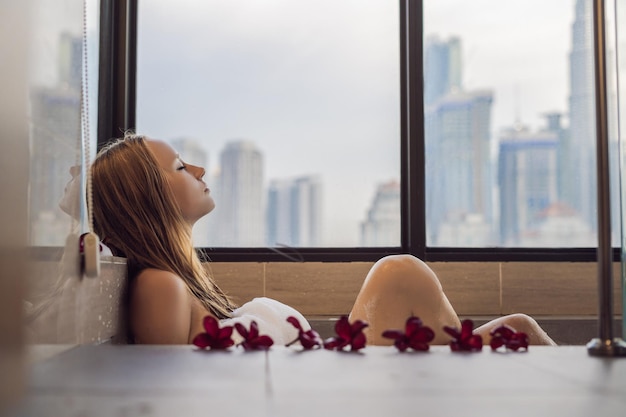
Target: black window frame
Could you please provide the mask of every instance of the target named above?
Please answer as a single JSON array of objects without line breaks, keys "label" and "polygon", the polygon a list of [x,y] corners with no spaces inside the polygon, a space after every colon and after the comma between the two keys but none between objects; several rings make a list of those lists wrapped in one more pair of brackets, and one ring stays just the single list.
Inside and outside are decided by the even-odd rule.
[{"label": "black window frame", "polygon": [[[483,248],[427,247],[426,242],[424,114],[423,97],[423,0],[400,0],[400,86],[401,134],[401,245],[397,247],[239,248],[197,248],[214,262],[291,262],[295,261],[336,262],[375,261],[388,254],[408,253],[426,261],[438,262],[595,262],[597,258],[597,248],[507,248],[497,247]],[[135,128],[137,49],[138,0],[101,0],[98,111],[98,150],[112,138],[121,137],[124,132]],[[613,248],[613,261],[620,261],[620,248]]]}]

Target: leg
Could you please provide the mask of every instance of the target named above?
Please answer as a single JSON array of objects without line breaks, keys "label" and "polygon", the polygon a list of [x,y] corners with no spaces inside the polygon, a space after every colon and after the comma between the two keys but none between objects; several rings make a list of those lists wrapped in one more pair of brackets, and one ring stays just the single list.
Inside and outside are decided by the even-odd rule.
[{"label": "leg", "polygon": [[360,319],[369,323],[369,327],[364,330],[369,344],[374,345],[390,345],[392,341],[381,336],[383,331],[389,329],[404,329],[406,319],[412,315],[419,317],[424,324],[432,328],[435,333],[433,344],[447,344],[450,338],[441,330],[443,326],[449,326],[460,327],[459,319],[444,293],[440,283],[433,271],[422,261],[410,255],[395,255],[386,257],[378,261],[369,272],[358,295],[350,315],[350,321]]},{"label": "leg", "polygon": [[491,338],[489,334],[493,329],[505,324],[511,327],[516,331],[526,333],[529,337],[529,343],[533,345],[551,345],[556,346],[556,344],[540,326],[534,319],[527,315],[523,314],[513,314],[495,319],[478,327],[474,332],[482,335],[484,343],[488,343]]}]

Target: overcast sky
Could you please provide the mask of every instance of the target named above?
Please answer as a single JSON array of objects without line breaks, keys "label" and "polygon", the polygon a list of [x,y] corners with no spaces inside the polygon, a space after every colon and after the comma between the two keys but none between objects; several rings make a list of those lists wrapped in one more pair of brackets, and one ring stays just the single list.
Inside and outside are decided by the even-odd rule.
[{"label": "overcast sky", "polygon": [[[139,132],[162,138],[193,137],[203,142],[211,156],[209,170],[216,170],[218,154],[229,139],[244,138],[253,140],[265,154],[266,182],[272,179],[318,173],[324,181],[326,229],[335,233],[333,244],[357,244],[359,221],[364,219],[377,184],[399,177],[398,1],[386,0],[152,0],[140,3],[137,119]],[[460,37],[463,49],[464,89],[490,89],[494,91],[493,132],[518,120],[537,128],[543,125],[541,114],[550,111],[566,112],[569,89],[569,55],[575,0],[425,0],[425,36]],[[66,17],[81,16],[79,0],[38,0],[38,20],[45,28],[57,26]],[[56,58],[54,43],[49,40],[38,52],[40,60]],[[37,79],[54,79],[53,65],[41,66]],[[80,26],[71,29],[80,33]]]},{"label": "overcast sky", "polygon": [[[335,244],[357,245],[359,221],[364,219],[377,184],[399,177],[399,106],[398,1],[385,0],[315,0],[303,1],[263,0],[177,1],[154,0],[140,3],[137,128],[144,133],[168,139],[185,136],[200,139],[211,154],[210,170],[216,168],[218,155],[227,140],[242,138],[253,140],[265,154],[266,181],[276,178],[318,173],[324,182],[326,227]],[[425,2],[425,36],[461,37],[463,52],[463,77],[465,89],[490,89],[494,91],[493,129],[510,125],[518,119],[536,128],[543,126],[542,112],[567,110],[568,60],[575,0],[483,0],[461,1],[441,0]]]}]

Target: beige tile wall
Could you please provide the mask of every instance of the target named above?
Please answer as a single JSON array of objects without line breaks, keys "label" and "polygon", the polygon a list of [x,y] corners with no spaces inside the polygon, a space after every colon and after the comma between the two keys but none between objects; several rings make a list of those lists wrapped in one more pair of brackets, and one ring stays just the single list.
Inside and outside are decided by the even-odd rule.
[{"label": "beige tile wall", "polygon": [[[452,263],[438,262],[429,264],[439,277],[451,302],[460,316],[481,316],[486,317],[518,312],[546,318],[570,316],[597,316],[596,267],[595,263]],[[348,263],[212,263],[208,265],[218,284],[240,304],[258,296],[269,296],[292,306],[310,318],[317,319],[334,317],[349,313],[364,278],[372,265],[368,262]],[[29,338],[32,343],[90,343],[106,340],[117,331],[118,305],[124,281],[125,265],[119,257],[102,264],[102,276],[98,279],[69,278],[52,309],[29,327]],[[33,286],[43,290],[57,284],[56,275],[51,273],[58,265],[53,262],[41,262],[34,265]],[[621,301],[619,264],[615,264],[614,310],[618,315],[621,311]],[[46,286],[42,282],[46,276],[50,280]]]},{"label": "beige tile wall", "polygon": [[[579,316],[596,315],[598,308],[596,263],[545,263],[523,262],[498,263],[482,262],[458,263],[436,262],[428,264],[438,275],[448,297],[459,315],[477,315],[488,316],[522,312],[533,315]],[[244,302],[256,296],[268,296],[288,304],[310,316],[333,316],[349,313],[363,280],[372,264],[367,262],[348,263],[212,263],[211,267],[218,283],[225,291],[236,296],[237,302]],[[614,312],[621,315],[620,265],[616,263],[614,267]]]}]

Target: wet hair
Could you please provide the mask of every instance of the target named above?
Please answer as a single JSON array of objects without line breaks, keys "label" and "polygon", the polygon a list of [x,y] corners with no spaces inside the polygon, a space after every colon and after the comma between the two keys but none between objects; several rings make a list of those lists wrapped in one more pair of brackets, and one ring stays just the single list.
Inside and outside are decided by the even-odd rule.
[{"label": "wet hair", "polygon": [[127,133],[124,138],[113,141],[99,152],[91,167],[93,190],[93,214],[95,231],[116,254],[127,258],[129,279],[134,279],[143,269],[152,268],[171,272],[182,278],[191,292],[211,314],[220,319],[229,317],[235,306],[214,281],[200,259],[193,245],[191,227],[184,219],[164,172],[142,136]]}]

